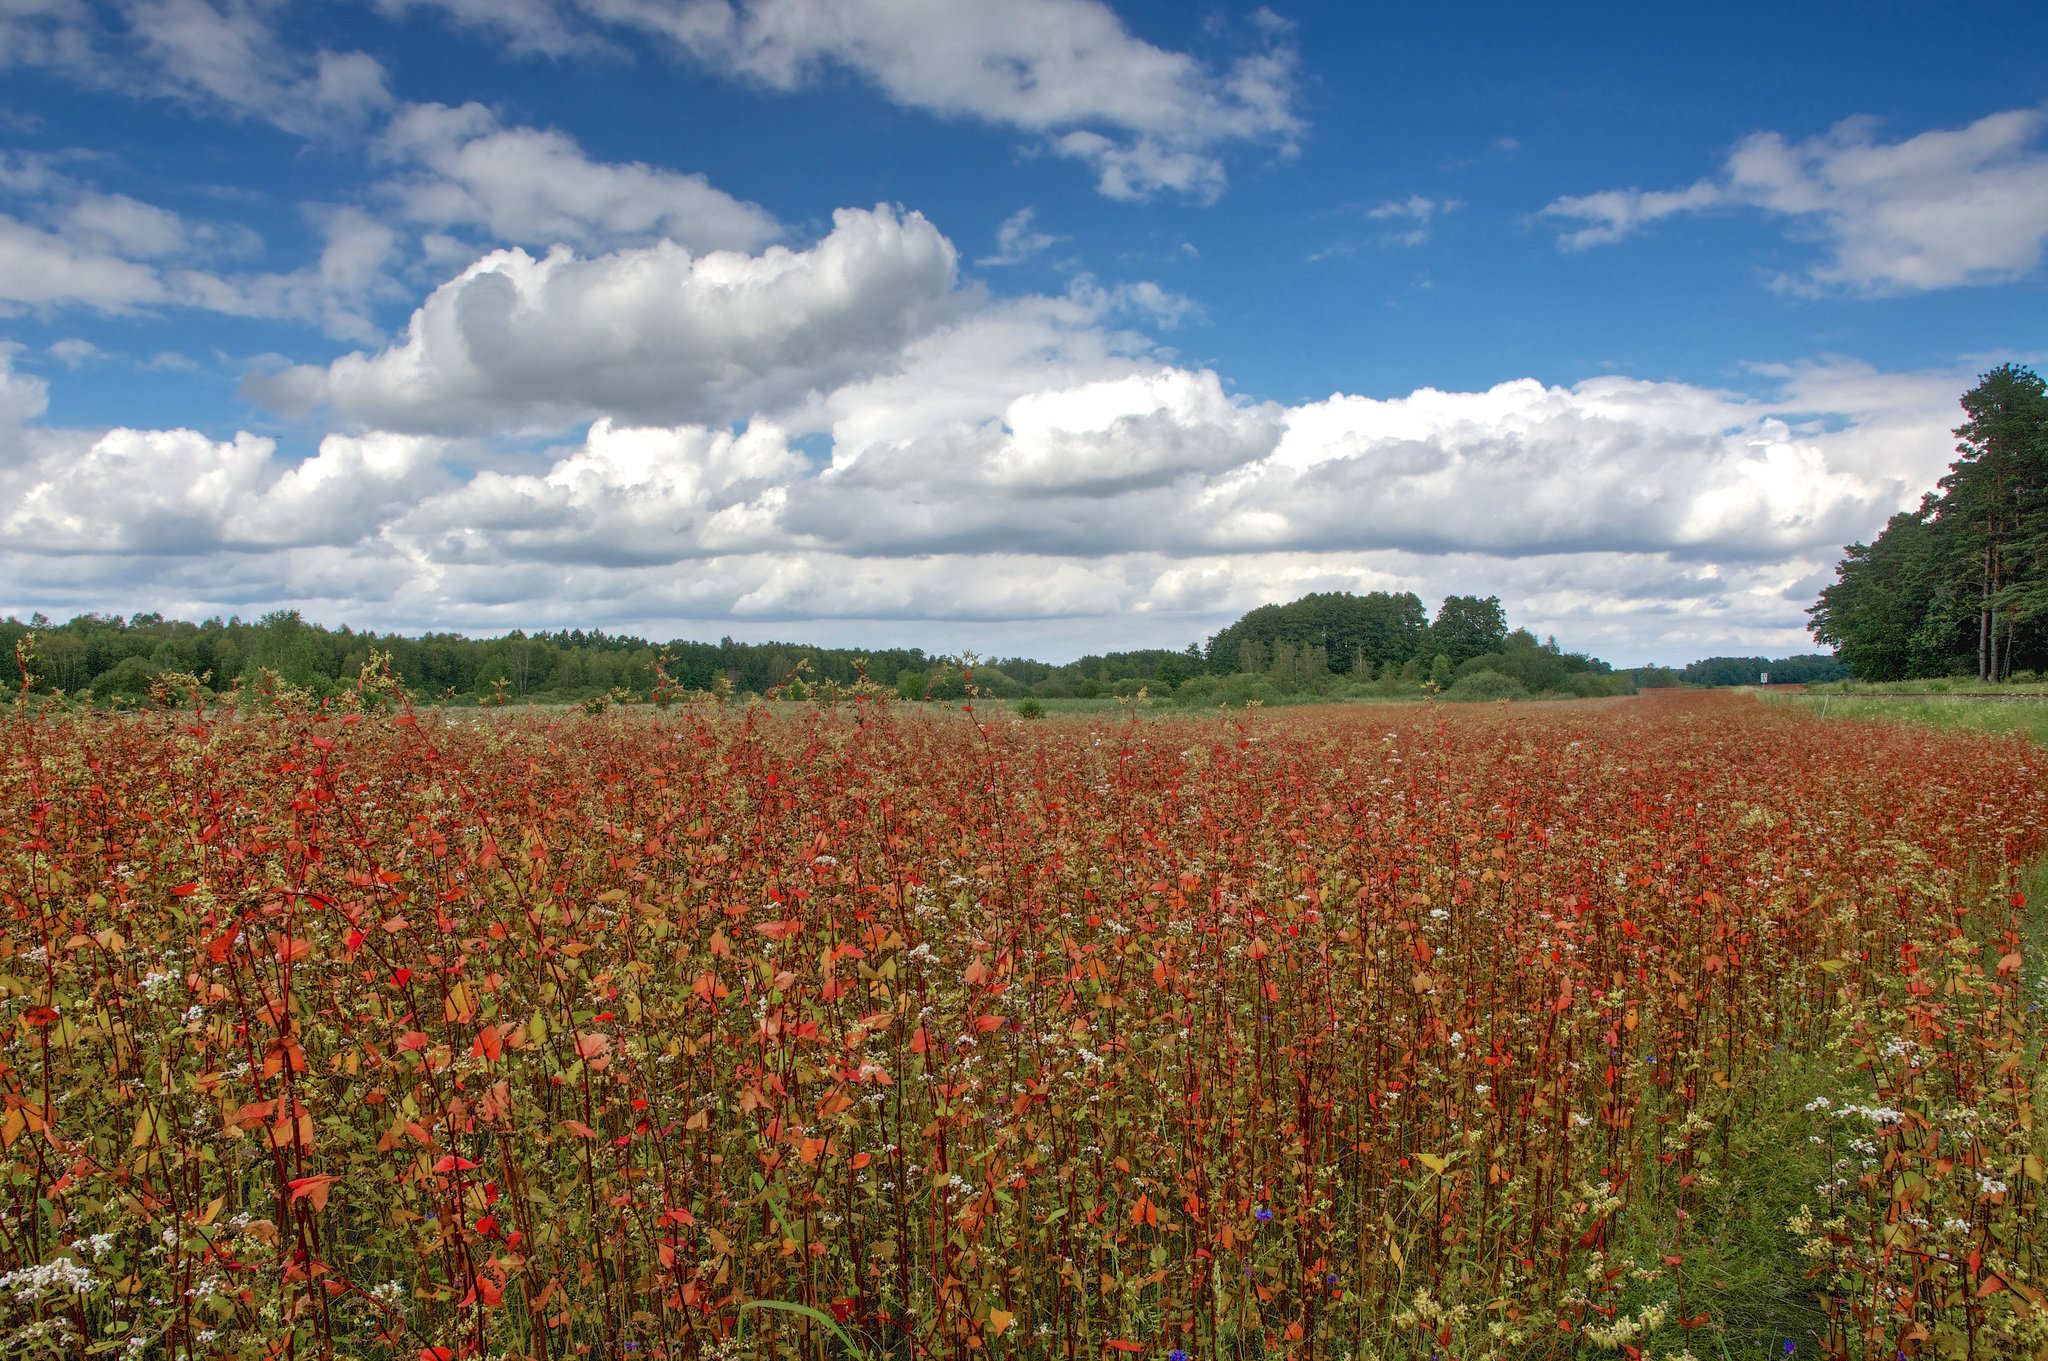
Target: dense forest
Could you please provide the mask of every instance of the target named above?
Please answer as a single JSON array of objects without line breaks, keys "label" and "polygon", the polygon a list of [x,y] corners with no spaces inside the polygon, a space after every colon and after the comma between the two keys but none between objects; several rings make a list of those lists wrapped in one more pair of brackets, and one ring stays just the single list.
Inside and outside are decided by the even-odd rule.
[{"label": "dense forest", "polygon": [[1988,372],[1960,401],[1967,419],[1955,431],[1958,457],[1917,509],[1895,515],[1873,542],[1848,545],[1834,582],[1810,611],[1814,637],[1834,646],[1860,679],[1878,681],[1953,675],[1992,681],[2028,679],[2048,666],[2048,393],[2039,374],[2009,363]]},{"label": "dense forest", "polygon": [[1719,656],[1693,662],[1676,673],[1677,684],[1701,687],[1727,687],[1759,684],[1766,675],[1772,684],[1800,684],[1832,682],[1855,678],[1853,668],[1839,658],[1820,654],[1804,654],[1773,659],[1760,656],[1739,657]]},{"label": "dense forest", "polygon": [[1634,680],[1606,663],[1508,626],[1498,597],[1449,596],[1431,619],[1417,595],[1376,592],[1362,596],[1331,592],[1255,609],[1199,646],[1093,654],[1061,665],[1021,657],[985,659],[928,654],[920,649],[837,649],[787,643],[667,642],[581,629],[474,639],[451,633],[410,636],[320,626],[282,609],[249,623],[238,618],[190,623],[143,612],[127,617],[86,614],[59,625],[41,616],[0,623],[0,649],[29,643],[37,689],[78,702],[118,706],[137,704],[171,677],[195,676],[216,692],[292,687],[318,699],[350,689],[373,653],[389,655],[391,673],[416,698],[462,703],[631,701],[717,691],[802,695],[819,685],[844,689],[866,680],[906,698],[954,699],[974,691],[1006,699],[1150,695],[1204,704],[1313,695],[1421,693],[1426,687],[1467,698],[1628,693]]}]

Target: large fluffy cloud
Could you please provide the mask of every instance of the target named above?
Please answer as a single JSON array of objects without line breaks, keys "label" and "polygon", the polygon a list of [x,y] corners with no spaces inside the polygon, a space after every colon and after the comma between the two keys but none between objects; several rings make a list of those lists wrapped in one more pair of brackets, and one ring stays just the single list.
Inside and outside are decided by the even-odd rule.
[{"label": "large fluffy cloud", "polygon": [[[843,432],[830,473],[793,488],[784,522],[807,542],[876,555],[972,549],[1064,554],[1401,551],[1416,554],[1476,553],[1508,558],[1595,552],[1649,553],[1687,561],[1757,562],[1832,549],[1912,499],[1940,464],[1942,407],[1952,400],[1950,376],[1909,384],[1918,406],[1857,390],[1856,371],[1788,372],[1787,403],[1772,404],[1677,383],[1598,378],[1567,389],[1524,380],[1473,393],[1420,392],[1391,401],[1344,395],[1286,410],[1230,402],[1215,375],[1165,370],[1016,397],[996,419],[935,421],[925,432],[859,440]],[[1841,430],[1783,418],[1832,383],[1863,403]]]},{"label": "large fluffy cloud", "polygon": [[956,312],[954,247],[920,215],[883,208],[835,212],[833,232],[806,251],[774,246],[756,256],[721,251],[699,256],[672,242],[584,259],[563,247],[537,259],[522,250],[493,252],[438,289],[414,315],[401,343],[380,353],[347,355],[323,370],[304,367],[251,382],[257,397],[303,410],[321,404],[365,426],[418,431],[551,430],[605,413],[633,423],[726,422],[782,407],[863,377],[893,363],[905,345]]},{"label": "large fluffy cloud", "polygon": [[1774,131],[1749,136],[1730,153],[1721,175],[1674,191],[1618,190],[1558,199],[1543,212],[1571,224],[1559,242],[1572,250],[1612,242],[1658,219],[1720,206],[1753,206],[1784,217],[1827,244],[1828,257],[1804,275],[1783,280],[1789,286],[1889,293],[2010,280],[2038,266],[2048,234],[2048,152],[2039,145],[2048,115],[2037,108],[1991,114],[1963,128],[1931,130],[1899,142],[1880,141],[1875,119],[1848,119],[1821,136],[1793,143]]},{"label": "large fluffy cloud", "polygon": [[221,442],[189,429],[151,430],[114,429],[79,451],[62,447],[44,456],[0,524],[6,536],[42,555],[192,556],[221,550],[258,551],[318,544],[349,546],[370,535],[420,494],[448,480],[438,461],[440,442],[406,435],[327,436],[316,455],[288,468],[275,459],[275,441],[243,433]]},{"label": "large fluffy cloud", "polygon": [[[114,431],[81,450],[46,452],[9,495],[7,577],[49,599],[110,595],[109,581],[139,574],[225,609],[261,585],[336,616],[478,628],[569,621],[649,629],[732,628],[824,638],[916,635],[1015,650],[1034,637],[1097,645],[1193,638],[1250,605],[1322,588],[1501,593],[1515,619],[1634,661],[1708,648],[1799,646],[1801,614],[1844,541],[1868,533],[1939,474],[1958,374],[1883,374],[1844,364],[1779,371],[1772,401],[1674,383],[1604,378],[1565,388],[1525,380],[1474,393],[1419,392],[1386,401],[1342,394],[1291,409],[1233,399],[1215,374],[1162,364],[1044,299],[1041,316],[989,314],[944,332],[985,362],[983,386],[952,385],[945,400],[897,409],[894,385],[933,385],[955,355],[936,337],[889,377],[843,388],[807,414],[835,431],[830,460],[803,453],[777,424],[640,426],[599,418],[579,442],[541,455],[542,468],[463,471],[481,452],[414,435],[330,436],[315,457],[291,464],[264,439],[213,440],[189,431]],[[1023,361],[1024,350],[1050,343],[1067,381]]]},{"label": "large fluffy cloud", "polygon": [[742,433],[701,428],[619,428],[607,419],[594,423],[581,447],[564,453],[544,475],[510,475],[486,470],[461,488],[429,500],[393,525],[393,534],[425,558],[443,564],[546,562],[618,566],[659,564],[744,550],[772,550],[787,542],[778,520],[790,484],[802,478],[806,466],[774,426],[758,422]]}]

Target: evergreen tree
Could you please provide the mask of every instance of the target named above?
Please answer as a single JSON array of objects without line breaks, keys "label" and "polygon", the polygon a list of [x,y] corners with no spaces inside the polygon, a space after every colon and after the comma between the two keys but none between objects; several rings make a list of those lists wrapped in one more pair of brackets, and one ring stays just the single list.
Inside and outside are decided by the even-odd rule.
[{"label": "evergreen tree", "polygon": [[1895,515],[1875,541],[1848,545],[1836,579],[1809,611],[1813,635],[1836,648],[1861,678],[1881,680],[1962,672],[1988,681],[2008,678],[2017,664],[2038,669],[2048,657],[2048,450],[2048,389],[2034,371],[2009,363],[1989,372],[1960,400],[1968,419],[1955,430],[1958,458],[1917,510]]}]

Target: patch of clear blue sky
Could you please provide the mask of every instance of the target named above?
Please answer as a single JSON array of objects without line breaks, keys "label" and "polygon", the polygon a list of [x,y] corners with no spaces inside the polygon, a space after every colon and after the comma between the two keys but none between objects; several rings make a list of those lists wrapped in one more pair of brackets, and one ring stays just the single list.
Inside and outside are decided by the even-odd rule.
[{"label": "patch of clear blue sky", "polygon": [[[1340,391],[1392,397],[1422,386],[1466,390],[1525,375],[1564,384],[1610,372],[1741,388],[1761,385],[1743,366],[1842,354],[1888,370],[2048,349],[2042,280],[1877,299],[1788,295],[1769,281],[1817,260],[1818,249],[1752,209],[1669,219],[1620,244],[1567,255],[1532,214],[1559,196],[1628,187],[1675,190],[1713,173],[1738,138],[1765,129],[1804,139],[1853,114],[1877,115],[1892,140],[2048,98],[2048,5],[1881,3],[1570,6],[1275,4],[1295,26],[1306,133],[1292,161],[1263,146],[1226,148],[1232,185],[1212,206],[1166,196],[1131,205],[1098,196],[1085,166],[1034,152],[1028,133],[897,108],[850,76],[788,94],[755,90],[652,54],[633,60],[520,58],[422,13],[394,23],[351,5],[295,9],[295,44],[364,48],[386,63],[400,99],[489,103],[510,122],[561,128],[593,156],[703,173],[723,191],[763,204],[804,240],[823,231],[833,208],[895,201],[930,216],[995,293],[1058,290],[1080,269],[1107,283],[1148,278],[1194,299],[1207,319],[1161,335],[1185,361],[1212,365],[1243,394],[1294,403]],[[91,148],[74,173],[195,217],[240,220],[263,234],[265,254],[235,267],[291,270],[318,253],[302,204],[359,200],[374,173],[358,144],[323,145],[161,102],[82,92],[37,72],[12,71],[1,104],[38,122],[4,137],[18,148]],[[94,361],[72,372],[31,354],[22,363],[51,375],[56,422],[292,431],[233,400],[236,379],[258,354],[319,363],[352,346],[300,326],[173,311],[127,318],[17,316],[0,333],[35,349],[72,335],[133,360],[173,351],[195,364],[186,370]],[[1119,2],[1134,33],[1223,62],[1251,41],[1243,8]],[[978,268],[1004,218],[1027,206],[1058,243],[1025,266]],[[1427,242],[1404,246],[1368,209],[1413,195],[1461,206],[1433,218]],[[394,330],[433,278],[378,316]]]}]

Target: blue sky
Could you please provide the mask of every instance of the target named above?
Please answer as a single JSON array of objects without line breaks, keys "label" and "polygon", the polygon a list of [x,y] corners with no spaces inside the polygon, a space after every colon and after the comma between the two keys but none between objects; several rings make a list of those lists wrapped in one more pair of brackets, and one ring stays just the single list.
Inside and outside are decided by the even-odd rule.
[{"label": "blue sky", "polygon": [[1513,620],[1623,663],[1806,649],[1802,617],[1842,545],[1916,500],[1947,463],[1955,396],[1993,362],[2041,359],[2048,208],[2048,12],[2037,5],[1722,6],[1685,16],[1635,7],[1108,6],[1089,0],[332,0],[0,0],[0,611],[253,613],[282,604],[361,627],[587,627],[1065,655],[1198,639],[1252,605],[1323,589],[1498,593]]}]

